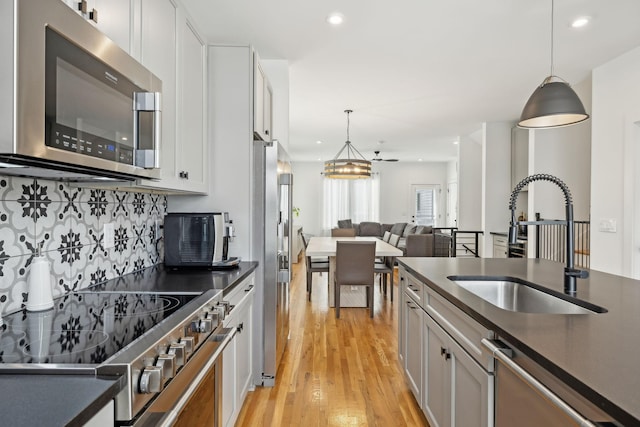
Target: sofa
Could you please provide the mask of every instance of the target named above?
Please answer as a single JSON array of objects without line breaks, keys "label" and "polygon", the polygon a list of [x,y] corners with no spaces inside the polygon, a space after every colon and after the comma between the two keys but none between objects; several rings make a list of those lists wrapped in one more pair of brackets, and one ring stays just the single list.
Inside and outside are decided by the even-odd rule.
[{"label": "sofa", "polygon": [[356,236],[370,236],[382,238],[387,231],[400,237],[397,247],[402,250],[405,255],[407,254],[407,237],[410,235],[422,235],[433,236],[420,239],[420,245],[424,244],[428,246],[423,253],[427,254],[422,256],[434,256],[447,257],[451,255],[451,236],[447,234],[439,233],[430,226],[424,226],[401,222],[392,224],[388,224],[376,222],[368,222],[354,223],[349,219],[338,221],[338,228],[354,228],[356,231]]}]

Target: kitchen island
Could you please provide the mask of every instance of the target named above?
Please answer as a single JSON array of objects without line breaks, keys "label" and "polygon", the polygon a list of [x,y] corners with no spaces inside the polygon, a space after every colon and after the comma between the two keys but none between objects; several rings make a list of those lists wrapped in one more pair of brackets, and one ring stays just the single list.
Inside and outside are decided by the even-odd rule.
[{"label": "kitchen island", "polygon": [[448,276],[500,276],[526,280],[557,292],[563,293],[563,265],[548,260],[519,259],[403,258],[399,258],[399,265],[424,285],[426,289],[442,298],[495,336],[505,340],[517,351],[534,361],[566,386],[597,407],[622,425],[640,425],[640,374],[637,367],[640,344],[637,333],[640,326],[640,281],[591,270],[589,278],[578,280],[577,298],[606,309],[605,313],[581,314],[550,314],[514,312],[500,309],[454,283]]}]

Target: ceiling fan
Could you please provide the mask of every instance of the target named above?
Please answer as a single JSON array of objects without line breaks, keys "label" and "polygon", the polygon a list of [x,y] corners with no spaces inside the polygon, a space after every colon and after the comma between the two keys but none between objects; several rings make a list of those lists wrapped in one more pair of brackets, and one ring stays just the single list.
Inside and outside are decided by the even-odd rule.
[{"label": "ceiling fan", "polygon": [[396,162],[399,160],[397,159],[392,158],[388,159],[382,158],[379,157],[380,151],[374,151],[375,155],[375,157],[371,160],[374,161],[381,161]]}]

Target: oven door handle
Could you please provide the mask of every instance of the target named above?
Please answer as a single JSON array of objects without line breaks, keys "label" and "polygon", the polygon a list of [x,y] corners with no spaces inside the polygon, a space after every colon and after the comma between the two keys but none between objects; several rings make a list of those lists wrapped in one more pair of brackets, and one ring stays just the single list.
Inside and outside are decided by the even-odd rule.
[{"label": "oven door handle", "polygon": [[173,425],[178,417],[193,395],[196,391],[202,381],[212,368],[218,361],[226,347],[233,339],[237,331],[237,328],[230,328],[229,331],[220,338],[220,335],[214,335],[208,340],[220,341],[220,345],[218,346],[213,354],[184,392],[181,397],[172,408],[171,410],[167,412],[158,426],[167,427]]}]

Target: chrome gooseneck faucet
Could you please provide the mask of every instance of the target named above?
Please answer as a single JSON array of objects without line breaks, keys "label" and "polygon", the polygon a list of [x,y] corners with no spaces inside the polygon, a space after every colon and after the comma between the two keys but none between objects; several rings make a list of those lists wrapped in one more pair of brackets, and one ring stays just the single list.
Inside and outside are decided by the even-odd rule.
[{"label": "chrome gooseneck faucet", "polygon": [[572,197],[568,187],[561,179],[549,174],[534,174],[523,179],[513,190],[510,197],[509,208],[511,211],[511,218],[509,232],[509,244],[515,244],[517,240],[517,225],[537,224],[533,221],[517,222],[515,216],[516,206],[516,202],[518,195],[525,186],[534,181],[548,181],[557,185],[562,191],[565,197],[566,211],[566,266],[564,270],[564,292],[569,295],[576,295],[576,278],[588,278],[588,272],[574,268],[574,231],[573,208]]}]

